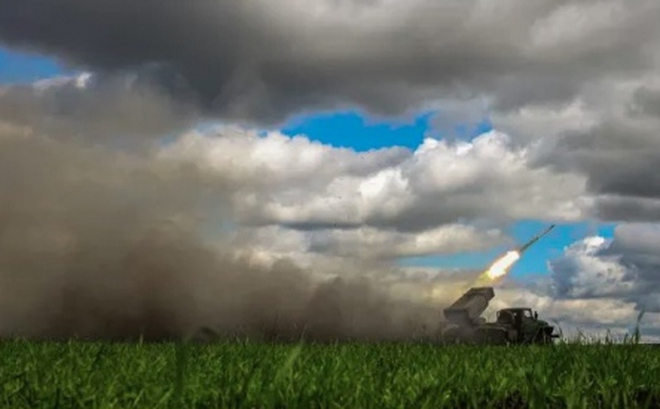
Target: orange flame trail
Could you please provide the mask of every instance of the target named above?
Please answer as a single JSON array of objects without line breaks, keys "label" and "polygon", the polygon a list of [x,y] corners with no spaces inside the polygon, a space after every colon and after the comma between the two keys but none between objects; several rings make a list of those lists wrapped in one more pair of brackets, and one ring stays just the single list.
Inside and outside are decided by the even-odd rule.
[{"label": "orange flame trail", "polygon": [[503,256],[496,260],[484,274],[489,278],[492,279],[500,278],[508,273],[508,271],[515,262],[519,260],[521,254],[517,251],[509,251]]},{"label": "orange flame trail", "polygon": [[477,279],[477,284],[489,284],[496,280],[505,276],[509,270],[520,258],[520,251],[509,251],[493,262],[491,266]]},{"label": "orange flame trail", "polygon": [[510,268],[520,259],[522,253],[535,243],[542,237],[550,232],[555,226],[554,224],[549,227],[523,245],[514,250],[509,251],[497,259],[492,264],[476,281],[478,285],[484,285],[492,283],[494,281],[503,277],[508,273]]}]

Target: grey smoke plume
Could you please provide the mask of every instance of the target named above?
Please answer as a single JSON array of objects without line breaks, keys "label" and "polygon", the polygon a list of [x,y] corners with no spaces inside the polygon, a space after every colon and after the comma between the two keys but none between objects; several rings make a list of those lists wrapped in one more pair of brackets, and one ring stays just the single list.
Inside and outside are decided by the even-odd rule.
[{"label": "grey smoke plume", "polygon": [[397,301],[383,288],[365,279],[318,282],[310,273],[283,259],[268,269],[232,256],[229,243],[222,247],[222,236],[210,243],[201,233],[231,215],[224,205],[235,187],[225,179],[194,165],[173,164],[149,152],[129,154],[59,140],[0,127],[0,336],[23,336],[41,338],[77,337],[108,339],[136,338],[141,335],[148,339],[187,336],[205,326],[223,333],[263,336],[297,337],[304,333],[310,339],[407,339],[426,325],[429,332],[439,325],[441,307],[420,301]]},{"label": "grey smoke plume", "polygon": [[97,141],[104,140],[116,145],[126,141],[132,145],[136,144],[139,139],[147,139],[179,132],[193,125],[198,118],[194,108],[178,102],[174,102],[158,91],[158,88],[142,82],[130,75],[111,77],[88,74],[83,74],[73,77],[59,77],[26,85],[18,84],[0,87],[0,120],[14,124],[25,125],[47,131],[49,135],[64,139],[93,139]]}]

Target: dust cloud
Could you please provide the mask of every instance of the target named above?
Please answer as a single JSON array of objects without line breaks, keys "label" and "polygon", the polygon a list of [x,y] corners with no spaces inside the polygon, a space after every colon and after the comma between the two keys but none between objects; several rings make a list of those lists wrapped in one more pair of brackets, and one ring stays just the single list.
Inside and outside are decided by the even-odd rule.
[{"label": "dust cloud", "polygon": [[404,340],[432,336],[439,330],[442,304],[422,299],[402,299],[394,297],[385,286],[367,278],[318,280],[310,271],[298,267],[291,260],[280,260],[268,268],[254,263],[247,257],[237,257],[220,233],[210,239],[206,233],[224,219],[231,219],[230,198],[237,187],[230,177],[210,172],[193,163],[176,163],[158,156],[158,148],[136,152],[98,145],[58,141],[25,129],[0,128],[0,336],[42,339],[92,339],[109,340],[199,338],[200,334],[235,335],[264,339],[359,340]]}]

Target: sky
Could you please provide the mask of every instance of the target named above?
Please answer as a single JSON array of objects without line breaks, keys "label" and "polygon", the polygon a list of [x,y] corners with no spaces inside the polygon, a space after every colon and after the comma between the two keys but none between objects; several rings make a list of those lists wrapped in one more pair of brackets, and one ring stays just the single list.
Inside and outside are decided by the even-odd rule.
[{"label": "sky", "polygon": [[[660,337],[659,217],[660,213],[660,177],[651,171],[660,161],[660,79],[659,4],[654,1],[511,1],[494,9],[488,2],[319,0],[313,3],[285,0],[277,8],[263,0],[252,9],[227,1],[193,0],[193,7],[138,8],[125,1],[103,16],[85,2],[58,0],[46,5],[27,0],[0,16],[0,138],[25,166],[15,173],[18,185],[41,186],[26,164],[62,169],[62,179],[46,185],[71,184],[70,174],[91,174],[126,206],[161,206],[152,195],[166,194],[171,220],[211,220],[198,233],[217,246],[269,263],[281,257],[331,275],[342,269],[372,271],[379,280],[403,286],[429,279],[428,288],[439,288],[486,267],[501,254],[527,241],[552,223],[558,226],[525,253],[498,289],[498,306],[526,303],[546,315],[582,328],[627,330],[627,323],[641,310],[646,310],[648,335]],[[103,174],[91,162],[64,161],[64,157],[88,157],[92,151],[111,162],[130,163],[156,178],[149,182],[123,175]],[[74,237],[79,225],[55,218],[50,228]],[[74,194],[72,207],[94,213],[96,207]],[[62,153],[45,164],[39,155],[58,146]],[[38,209],[33,218],[56,217],[47,209]],[[57,193],[43,188],[44,201]],[[31,7],[43,7],[43,13],[30,13]],[[185,176],[196,180],[177,185]]]},{"label": "sky", "polygon": [[[288,121],[280,131],[289,136],[304,135],[311,140],[332,146],[349,148],[358,152],[386,147],[399,146],[413,150],[418,149],[424,138],[434,130],[429,124],[430,114],[422,114],[410,120],[402,119],[389,122],[366,117],[358,112],[321,113],[316,115],[307,115]],[[560,255],[563,249],[576,241],[595,234],[610,239],[613,235],[613,226],[606,224],[565,223],[559,225],[547,236],[535,244],[511,270],[512,276],[523,276],[527,273],[549,273],[547,259]],[[506,246],[498,246],[487,251],[446,255],[401,258],[402,265],[444,268],[487,268],[498,256],[511,249]],[[549,223],[537,220],[527,220],[513,223],[506,228],[517,243],[523,244],[549,226]],[[479,135],[492,129],[486,120],[476,123],[458,124],[453,128],[454,132],[451,136],[466,140],[470,140]],[[442,139],[442,133],[434,133]]]},{"label": "sky", "polygon": [[0,48],[0,83],[4,84],[19,83],[28,83],[43,79],[65,74],[68,71],[55,60],[46,56],[24,52],[20,52],[5,48]]}]

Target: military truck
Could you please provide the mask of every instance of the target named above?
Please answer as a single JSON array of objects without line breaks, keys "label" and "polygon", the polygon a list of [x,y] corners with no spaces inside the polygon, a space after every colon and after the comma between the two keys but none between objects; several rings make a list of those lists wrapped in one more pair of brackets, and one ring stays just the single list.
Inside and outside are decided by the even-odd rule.
[{"label": "military truck", "polygon": [[470,289],[449,307],[444,310],[444,315],[448,323],[442,334],[443,341],[449,342],[499,344],[547,344],[552,343],[554,338],[559,337],[554,332],[554,327],[538,318],[538,313],[529,308],[508,308],[497,311],[497,317],[495,322],[487,322],[481,315],[489,305],[489,301],[494,297],[494,289],[490,287],[475,287]]}]

